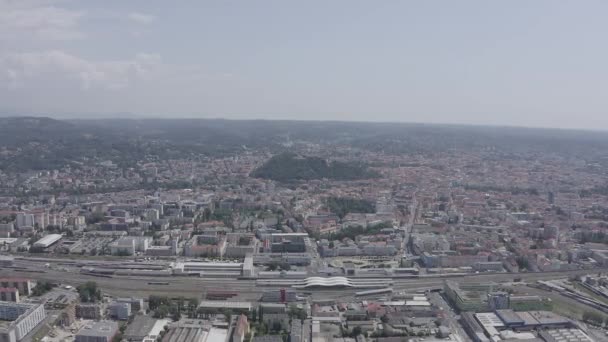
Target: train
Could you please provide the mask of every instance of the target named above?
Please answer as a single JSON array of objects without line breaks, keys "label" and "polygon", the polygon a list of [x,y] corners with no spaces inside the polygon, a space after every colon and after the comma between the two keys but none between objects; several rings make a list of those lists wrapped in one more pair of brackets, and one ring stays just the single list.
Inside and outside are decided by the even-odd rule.
[{"label": "train", "polygon": [[227,300],[238,295],[238,293],[232,291],[216,290],[211,290],[206,292],[205,299],[210,300]]},{"label": "train", "polygon": [[383,294],[388,294],[393,292],[393,288],[391,287],[387,287],[389,288],[384,288],[378,289],[368,290],[357,292],[356,291],[355,296],[360,297],[365,296],[369,296]]}]

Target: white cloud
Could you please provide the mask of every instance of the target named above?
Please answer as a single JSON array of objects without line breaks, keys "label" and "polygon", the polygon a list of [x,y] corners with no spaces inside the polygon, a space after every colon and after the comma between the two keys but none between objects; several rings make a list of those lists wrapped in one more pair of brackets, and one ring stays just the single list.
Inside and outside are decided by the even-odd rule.
[{"label": "white cloud", "polygon": [[130,59],[124,60],[102,61],[90,61],[59,50],[48,50],[50,51],[19,53],[11,53],[0,55],[0,75],[4,75],[5,79],[0,81],[11,88],[20,87],[28,87],[32,82],[43,83],[50,85],[56,82],[75,82],[84,90],[93,88],[118,89],[124,88],[158,69],[162,63],[161,56],[153,54],[139,54]]},{"label": "white cloud", "polygon": [[22,1],[0,1],[0,40],[18,40],[27,39],[56,40],[70,40],[79,39],[84,37],[84,33],[79,30],[79,22],[85,16],[85,12],[55,7],[44,2]]},{"label": "white cloud", "polygon": [[135,12],[133,12],[128,15],[129,20],[130,20],[135,23],[140,24],[149,24],[156,20],[156,17],[152,15],[143,13]]}]

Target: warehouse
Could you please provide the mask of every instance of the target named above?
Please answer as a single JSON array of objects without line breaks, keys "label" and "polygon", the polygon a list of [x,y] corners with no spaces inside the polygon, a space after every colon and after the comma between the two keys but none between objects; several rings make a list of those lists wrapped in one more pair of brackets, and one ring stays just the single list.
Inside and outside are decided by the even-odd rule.
[{"label": "warehouse", "polygon": [[34,243],[33,246],[35,248],[44,249],[49,247],[57,242],[62,238],[62,234],[49,234]]},{"label": "warehouse", "polygon": [[118,332],[119,328],[117,323],[112,321],[102,321],[96,322],[86,325],[76,334],[75,338],[75,342],[111,342]]}]

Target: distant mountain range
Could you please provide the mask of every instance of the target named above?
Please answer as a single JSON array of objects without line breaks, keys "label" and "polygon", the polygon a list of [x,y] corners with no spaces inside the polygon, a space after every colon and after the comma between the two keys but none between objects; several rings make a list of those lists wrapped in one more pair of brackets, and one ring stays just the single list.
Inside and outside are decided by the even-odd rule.
[{"label": "distant mountain range", "polygon": [[[608,133],[579,131],[523,128],[387,123],[250,120],[121,118],[117,119],[72,119],[60,120],[44,117],[19,116],[15,117],[0,117],[0,150],[4,148],[7,152],[0,154],[0,169],[14,171],[32,170],[57,168],[70,163],[103,160],[112,160],[120,165],[131,166],[140,159],[152,158],[197,157],[201,155],[229,155],[247,149],[257,149],[274,154],[297,151],[299,147],[312,143],[339,152],[344,146],[369,151],[397,154],[439,153],[449,151],[463,151],[484,149],[515,158],[529,157],[535,153],[551,153],[563,156],[605,161],[605,154],[608,149]],[[325,177],[333,172],[331,166],[325,171],[313,170],[314,177]]]},{"label": "distant mountain range", "polygon": [[136,119],[141,117],[135,114],[128,112],[106,113],[93,113],[95,114],[87,113],[85,117],[81,114],[73,113],[52,113],[54,114],[44,113],[35,114],[28,112],[24,112],[17,110],[7,110],[9,109],[1,110],[0,108],[0,117],[46,117],[55,119],[59,120],[80,119],[90,117],[97,119],[122,119],[129,118]]}]

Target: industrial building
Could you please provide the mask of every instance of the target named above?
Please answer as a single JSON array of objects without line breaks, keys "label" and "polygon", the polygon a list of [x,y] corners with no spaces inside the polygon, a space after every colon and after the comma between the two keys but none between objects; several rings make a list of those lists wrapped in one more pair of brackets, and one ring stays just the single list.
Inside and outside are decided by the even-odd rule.
[{"label": "industrial building", "polygon": [[199,304],[198,309],[202,311],[206,311],[213,312],[220,309],[229,309],[234,311],[243,312],[248,312],[252,310],[252,305],[250,302],[234,301],[201,301]]},{"label": "industrial building", "polygon": [[32,247],[39,249],[43,249],[47,248],[56,243],[63,237],[61,234],[48,234],[34,243]]},{"label": "industrial building", "polygon": [[498,291],[497,292],[498,284],[494,283],[478,284],[463,284],[452,281],[446,281],[444,287],[446,295],[452,304],[460,311],[482,311],[506,309],[511,309],[523,311],[526,310],[547,310],[551,308],[551,303],[548,299],[537,296],[524,296]]},{"label": "industrial building", "polygon": [[96,320],[101,319],[103,314],[101,306],[97,304],[86,304],[82,303],[75,306],[75,314],[77,318],[90,319]]},{"label": "industrial building", "polygon": [[129,325],[124,333],[123,338],[128,341],[135,342],[141,342],[145,340],[151,333],[156,325],[157,319],[152,318],[151,316],[141,315],[136,315],[133,320]]},{"label": "industrial building", "polygon": [[126,298],[117,298],[114,302],[121,303],[126,303],[130,305],[131,311],[132,313],[136,313],[141,312],[144,308],[144,302],[142,298],[137,298],[130,297]]},{"label": "industrial building", "polygon": [[228,330],[223,327],[215,326],[210,322],[203,320],[197,320],[189,319],[187,320],[181,320],[171,325],[168,331],[163,338],[162,342],[205,342],[226,341],[228,337]]},{"label": "industrial building", "polygon": [[136,252],[146,252],[150,245],[152,241],[152,238],[147,236],[129,236],[127,237],[123,237],[113,242],[110,246],[112,255],[117,255],[130,256],[135,255]]},{"label": "industrial building", "polygon": [[194,261],[184,262],[177,262],[172,264],[173,273],[178,274],[198,274],[201,276],[228,277],[239,277],[241,276],[250,278],[255,276],[255,268],[253,265],[253,259],[251,256],[247,256],[243,263],[237,262],[198,262]]},{"label": "industrial building", "polygon": [[86,325],[81,328],[75,336],[75,342],[111,342],[118,332],[119,328],[118,323],[111,321],[101,321],[99,322],[95,322]]},{"label": "industrial building", "polygon": [[34,304],[29,304],[0,301],[0,341],[5,342],[15,342],[19,341],[24,337],[41,322],[45,319],[46,313],[43,304],[38,303]]},{"label": "industrial building", "polygon": [[[525,311],[517,312],[509,309],[478,313],[466,312],[462,313],[461,320],[463,326],[473,341],[479,342],[509,340],[518,340],[525,339],[530,340],[536,338],[536,332],[541,331],[547,335],[539,334],[539,337],[546,341],[554,342],[557,341],[570,341],[568,337],[576,337],[584,335],[578,328],[575,323],[568,319],[550,311]],[[574,341],[587,341],[584,339],[575,339]]]},{"label": "industrial building", "polygon": [[592,339],[580,329],[572,328],[574,329],[558,329],[542,331],[539,334],[545,341],[550,342],[593,342],[593,339]]},{"label": "industrial building", "polygon": [[115,319],[120,320],[128,320],[131,314],[131,306],[129,303],[119,302],[114,301],[108,305],[109,316]]}]

